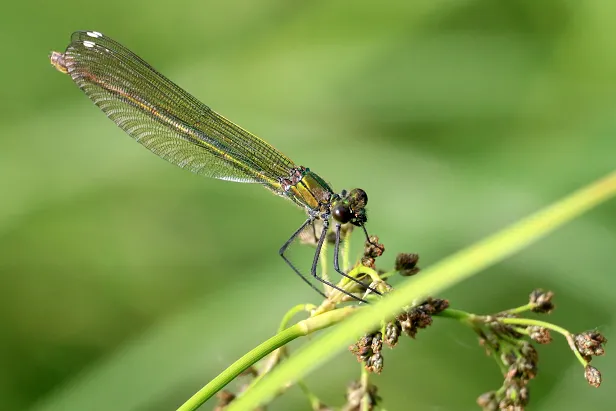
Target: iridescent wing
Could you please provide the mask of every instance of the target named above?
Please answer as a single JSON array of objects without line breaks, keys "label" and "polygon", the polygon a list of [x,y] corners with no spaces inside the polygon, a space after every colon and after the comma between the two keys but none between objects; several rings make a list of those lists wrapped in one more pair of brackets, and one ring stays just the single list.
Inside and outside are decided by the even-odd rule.
[{"label": "iridescent wing", "polygon": [[141,144],[159,156],[170,162],[199,174],[214,178],[241,182],[262,183],[272,190],[279,191],[279,178],[288,176],[291,169],[296,167],[291,160],[264,141],[221,116],[161,74],[134,53],[108,37],[93,31],[81,31],[73,33],[71,42],[63,54],[53,52],[52,62],[58,70],[69,74],[73,80],[100,109],[121,128]]}]

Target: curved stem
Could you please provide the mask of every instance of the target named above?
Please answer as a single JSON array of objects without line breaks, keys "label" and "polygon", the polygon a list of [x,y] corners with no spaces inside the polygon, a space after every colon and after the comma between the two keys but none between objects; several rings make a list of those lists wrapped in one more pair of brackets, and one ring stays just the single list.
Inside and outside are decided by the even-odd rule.
[{"label": "curved stem", "polygon": [[[381,281],[381,279],[377,271],[369,267],[359,264],[349,272],[349,276],[356,278],[361,274],[365,274],[369,276],[373,282],[377,282]],[[349,280],[347,279],[347,281],[351,281]]]},{"label": "curved stem", "polygon": [[[328,295],[328,299],[324,301],[314,312],[313,314],[320,314],[330,310],[338,304],[344,301],[343,299],[346,295],[338,290],[332,289]],[[376,283],[381,284],[382,282],[378,272],[368,267],[362,265],[358,265],[349,272],[348,275],[355,278],[362,274],[368,275]],[[346,277],[343,277],[336,285],[344,291],[353,292],[357,285],[358,284]]]},{"label": "curved stem", "polygon": [[[256,384],[275,367],[286,353],[285,347],[280,347],[272,352],[269,360],[259,371],[259,375],[251,381],[247,389],[251,388]],[[287,328],[288,324],[297,313],[306,311],[309,312],[317,307],[312,304],[299,304],[290,309],[284,316],[278,329],[277,333],[281,333]]]},{"label": "curved stem", "polygon": [[290,309],[283,317],[278,329],[278,333],[282,332],[287,326],[287,325],[295,315],[301,312],[309,312],[317,308],[314,304],[298,304]]},{"label": "curved stem", "polygon": [[383,280],[385,280],[389,278],[398,273],[397,271],[393,270],[389,271],[388,271],[380,275],[380,278]]},{"label": "curved stem", "polygon": [[529,325],[533,325],[543,327],[552,330],[561,334],[565,337],[571,349],[574,353],[582,365],[585,367],[588,363],[577,349],[576,345],[575,347],[574,335],[567,330],[557,325],[539,320],[522,318],[500,318],[499,321],[509,324]]},{"label": "curved stem", "polygon": [[244,355],[207,384],[177,409],[177,411],[182,411],[195,410],[235,378],[242,372],[262,358],[276,349],[281,347],[298,337],[305,336],[314,332],[338,323],[351,314],[355,310],[353,306],[349,306],[331,311],[325,313],[299,322],[270,338]]},{"label": "curved stem", "polygon": [[518,333],[524,335],[530,336],[530,334],[526,328],[518,327],[512,327],[513,330]]},{"label": "curved stem", "polygon": [[517,314],[528,311],[532,310],[535,306],[535,304],[531,303],[530,303],[525,304],[525,305],[507,310],[502,313],[505,314]]},{"label": "curved stem", "polygon": [[531,325],[543,327],[552,330],[561,334],[566,337],[571,334],[569,331],[557,325],[539,320],[522,318],[498,318],[498,321],[507,324],[527,325]]}]

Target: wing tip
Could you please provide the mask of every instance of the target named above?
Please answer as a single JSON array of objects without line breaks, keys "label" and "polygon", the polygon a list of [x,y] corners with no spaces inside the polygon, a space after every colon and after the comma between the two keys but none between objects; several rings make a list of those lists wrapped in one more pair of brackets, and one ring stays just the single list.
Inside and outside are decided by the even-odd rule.
[{"label": "wing tip", "polygon": [[53,66],[59,71],[65,74],[69,73],[68,72],[68,69],[66,65],[65,58],[65,54],[60,52],[52,51],[49,56],[49,59],[52,66]]}]

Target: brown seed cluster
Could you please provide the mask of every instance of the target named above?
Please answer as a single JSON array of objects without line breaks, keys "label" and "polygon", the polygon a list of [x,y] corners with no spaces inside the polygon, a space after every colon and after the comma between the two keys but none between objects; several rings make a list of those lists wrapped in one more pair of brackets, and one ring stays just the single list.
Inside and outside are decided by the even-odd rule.
[{"label": "brown seed cluster", "polygon": [[528,382],[537,375],[538,354],[534,347],[529,342],[525,341],[519,345],[517,344],[510,346],[503,346],[496,348],[501,350],[500,360],[507,368],[502,389],[485,393],[478,397],[477,404],[486,411],[505,410],[518,410],[522,411],[529,401],[529,397]]},{"label": "brown seed cluster", "polygon": [[[369,384],[365,388],[360,381],[353,381],[348,387],[346,396],[347,402],[341,409],[342,411],[372,411],[380,403],[381,399],[377,394],[377,388],[374,384]],[[367,396],[367,410],[365,408],[361,408],[362,402]]]},{"label": "brown seed cluster", "polygon": [[401,275],[405,277],[412,276],[418,273],[421,269],[417,265],[419,259],[419,255],[414,253],[402,253],[397,255],[395,263],[395,270]]},{"label": "brown seed cluster", "polygon": [[604,344],[607,344],[607,339],[599,332],[595,330],[590,330],[574,336],[575,346],[582,356],[589,362],[593,356],[601,356],[605,354]]},{"label": "brown seed cluster", "polygon": [[531,339],[540,344],[549,344],[552,340],[551,334],[547,328],[539,326],[528,326],[527,330]]},{"label": "brown seed cluster", "polygon": [[[480,336],[480,342],[487,350],[490,355],[497,354],[502,366],[506,368],[503,385],[500,389],[482,394],[477,400],[478,405],[485,410],[493,411],[500,410],[518,410],[523,411],[529,400],[528,382],[537,376],[538,353],[530,341],[526,341],[526,337],[539,344],[548,344],[553,340],[549,328],[553,327],[550,323],[542,322],[545,326],[537,325],[541,322],[519,317],[520,309],[507,311],[491,316],[475,317],[480,319],[481,323],[477,323],[476,330]],[[607,339],[597,329],[577,334],[571,334],[563,332],[572,350],[577,351],[585,363],[585,378],[591,386],[598,387],[601,383],[601,375],[598,369],[589,364],[592,357],[604,355]],[[554,308],[553,300],[554,292],[537,289],[530,294],[529,306],[520,307],[537,313],[550,313]],[[514,322],[509,318],[520,318]],[[527,322],[534,325],[524,325]]]},{"label": "brown seed cluster", "polygon": [[365,367],[369,372],[378,373],[382,371],[384,362],[382,352],[383,342],[392,348],[396,345],[402,332],[415,339],[417,332],[420,328],[425,328],[432,323],[432,315],[436,314],[446,309],[449,305],[447,300],[428,298],[423,303],[412,308],[404,312],[394,319],[386,324],[381,331],[366,334],[355,343],[349,349]]},{"label": "brown seed cluster", "polygon": [[545,291],[541,289],[535,289],[530,295],[529,301],[531,305],[533,305],[532,311],[538,313],[545,313],[549,314],[555,307],[552,301],[554,294],[552,291]]},{"label": "brown seed cluster", "polygon": [[396,320],[387,323],[385,327],[384,338],[385,343],[392,349],[398,342],[401,331],[401,327],[400,323]]},{"label": "brown seed cluster", "polygon": [[378,242],[379,240],[378,236],[371,236],[368,241],[365,242],[364,254],[361,260],[361,264],[367,267],[371,268],[376,269],[375,264],[375,259],[379,257],[384,253],[385,249],[384,245]]},{"label": "brown seed cluster", "polygon": [[356,343],[349,347],[350,351],[357,357],[358,361],[362,362],[367,370],[372,373],[380,374],[383,368],[383,357],[381,352],[383,340],[381,332],[376,332],[374,333],[366,334],[356,342]]},{"label": "brown seed cluster", "polygon": [[585,368],[585,377],[589,384],[594,387],[597,388],[601,385],[602,379],[601,373],[600,373],[598,369],[588,364]]},{"label": "brown seed cluster", "polygon": [[432,324],[432,316],[441,312],[449,307],[449,301],[442,299],[437,299],[429,298],[422,303],[399,315],[396,319],[402,331],[410,337],[414,339],[419,329],[426,328]]},{"label": "brown seed cluster", "polygon": [[496,353],[505,371],[503,385],[500,389],[482,394],[477,400],[478,405],[485,411],[506,410],[516,410],[523,411],[529,400],[529,382],[537,376],[539,356],[533,344],[525,339],[526,335],[538,343],[547,343],[551,341],[550,333],[544,327],[530,326],[519,328],[501,321],[507,318],[513,318],[517,316],[506,312],[492,316],[485,316],[486,331],[479,331],[481,344],[486,348],[489,354]]},{"label": "brown seed cluster", "polygon": [[220,390],[216,395],[216,397],[218,401],[214,409],[214,411],[221,411],[225,410],[230,403],[236,398],[236,395],[231,392],[227,390]]},{"label": "brown seed cluster", "polygon": [[598,369],[590,365],[592,358],[596,356],[603,356],[605,353],[605,348],[604,346],[607,342],[606,337],[597,330],[590,330],[582,333],[573,335],[572,340],[573,348],[577,350],[588,364],[585,367],[585,378],[590,385],[594,387],[599,387],[602,381],[602,376]]}]

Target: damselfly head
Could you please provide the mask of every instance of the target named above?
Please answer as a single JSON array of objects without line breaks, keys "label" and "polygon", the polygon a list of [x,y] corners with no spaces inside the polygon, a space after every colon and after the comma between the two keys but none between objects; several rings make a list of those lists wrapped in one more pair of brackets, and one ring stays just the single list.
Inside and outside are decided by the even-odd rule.
[{"label": "damselfly head", "polygon": [[358,188],[352,190],[345,196],[333,204],[332,209],[332,215],[335,220],[343,224],[348,223],[358,226],[363,225],[367,220],[366,212],[365,209],[368,199],[367,195],[364,190]]}]

